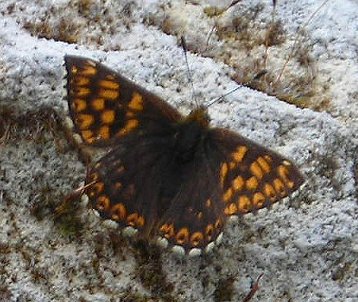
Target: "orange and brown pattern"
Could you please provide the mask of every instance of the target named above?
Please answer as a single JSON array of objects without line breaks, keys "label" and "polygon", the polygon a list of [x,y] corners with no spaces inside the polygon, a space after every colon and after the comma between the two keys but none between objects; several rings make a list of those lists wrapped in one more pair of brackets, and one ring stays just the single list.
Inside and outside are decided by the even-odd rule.
[{"label": "orange and brown pattern", "polygon": [[125,78],[118,73],[91,59],[73,56],[66,56],[68,104],[75,131],[82,139],[85,144],[96,146],[109,146],[111,150],[89,169],[86,179],[85,191],[93,208],[103,217],[117,222],[121,228],[134,230],[138,235],[148,239],[157,238],[161,244],[168,245],[177,251],[186,252],[193,255],[200,254],[203,249],[211,249],[215,241],[220,238],[226,222],[230,216],[244,214],[268,207],[297,190],[304,182],[303,176],[290,160],[236,133],[223,129],[211,127],[206,108],[202,107],[197,108],[186,117],[160,98]]}]

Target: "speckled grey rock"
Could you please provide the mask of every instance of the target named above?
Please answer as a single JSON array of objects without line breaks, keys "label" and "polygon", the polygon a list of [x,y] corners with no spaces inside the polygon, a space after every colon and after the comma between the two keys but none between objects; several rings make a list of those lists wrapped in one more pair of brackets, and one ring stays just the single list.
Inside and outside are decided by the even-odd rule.
[{"label": "speckled grey rock", "polygon": [[[318,111],[299,108],[257,91],[243,87],[212,106],[209,111],[214,125],[228,127],[293,159],[307,177],[307,184],[293,197],[255,215],[247,215],[227,225],[222,242],[211,254],[192,258],[181,258],[141,242],[117,236],[118,230],[105,224],[81,203],[65,218],[56,216],[54,210],[68,193],[85,179],[85,168],[74,145],[70,143],[62,122],[65,117],[63,56],[68,53],[99,59],[163,98],[184,112],[190,111],[191,88],[188,83],[184,57],[175,37],[163,33],[163,27],[151,27],[165,14],[176,22],[170,24],[170,33],[186,19],[197,24],[197,30],[189,26],[183,33],[201,42],[203,34],[210,30],[213,19],[202,13],[204,7],[218,3],[214,0],[200,6],[195,0],[187,4],[182,1],[125,1],[118,3],[95,1],[44,1],[34,2],[5,0],[0,3],[0,292],[0,301],[241,301],[249,291],[251,280],[263,273],[259,289],[252,301],[358,301],[358,248],[357,155],[358,145],[357,92],[356,29],[357,2],[344,0],[326,4],[306,28],[316,46],[312,54],[317,60],[317,76],[331,89],[329,106]],[[234,73],[230,67],[210,58],[188,53],[194,86],[199,98],[205,103],[238,86],[228,77]],[[277,14],[287,22],[287,32],[293,35],[297,25],[307,19],[319,6],[313,1],[304,1],[298,4],[278,3]],[[270,5],[266,4],[265,9],[270,12]]]}]

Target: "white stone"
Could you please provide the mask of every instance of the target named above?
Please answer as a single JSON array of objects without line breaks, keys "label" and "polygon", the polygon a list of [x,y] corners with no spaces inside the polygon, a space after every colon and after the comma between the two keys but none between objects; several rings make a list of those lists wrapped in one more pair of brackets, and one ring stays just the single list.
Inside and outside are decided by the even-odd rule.
[{"label": "white stone", "polygon": [[181,256],[185,255],[185,251],[183,247],[178,245],[174,245],[171,250],[172,250],[172,252],[176,254]]},{"label": "white stone", "polygon": [[163,248],[167,248],[168,246],[168,240],[166,238],[162,237],[158,237],[156,241],[156,244],[161,247]]},{"label": "white stone", "polygon": [[139,231],[131,226],[128,226],[126,227],[122,230],[122,234],[125,236],[130,237],[134,235]]},{"label": "white stone", "polygon": [[191,257],[196,257],[201,255],[202,251],[202,250],[198,248],[194,248],[190,250],[188,254],[190,258]]}]

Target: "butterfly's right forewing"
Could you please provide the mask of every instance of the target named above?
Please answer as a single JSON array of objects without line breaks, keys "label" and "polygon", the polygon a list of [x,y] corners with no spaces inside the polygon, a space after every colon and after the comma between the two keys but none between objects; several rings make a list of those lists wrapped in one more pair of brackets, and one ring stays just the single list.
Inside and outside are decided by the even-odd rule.
[{"label": "butterfly's right forewing", "polygon": [[224,212],[226,216],[255,212],[262,208],[269,207],[274,203],[288,196],[299,188],[304,182],[304,178],[298,169],[290,160],[271,150],[237,134],[228,130],[222,129],[214,129],[212,132],[212,138],[223,155],[218,174],[218,181],[222,194],[221,200],[225,205]]}]

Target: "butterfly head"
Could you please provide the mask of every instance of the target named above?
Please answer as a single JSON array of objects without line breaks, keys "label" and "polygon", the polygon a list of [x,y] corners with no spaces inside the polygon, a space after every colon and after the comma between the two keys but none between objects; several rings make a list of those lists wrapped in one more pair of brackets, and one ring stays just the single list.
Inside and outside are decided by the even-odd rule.
[{"label": "butterfly head", "polygon": [[202,127],[206,128],[209,126],[210,120],[210,119],[207,108],[203,106],[199,106],[191,111],[189,115],[185,117],[185,121],[190,122],[194,121],[201,125]]}]

